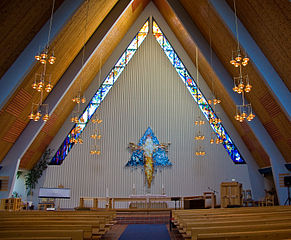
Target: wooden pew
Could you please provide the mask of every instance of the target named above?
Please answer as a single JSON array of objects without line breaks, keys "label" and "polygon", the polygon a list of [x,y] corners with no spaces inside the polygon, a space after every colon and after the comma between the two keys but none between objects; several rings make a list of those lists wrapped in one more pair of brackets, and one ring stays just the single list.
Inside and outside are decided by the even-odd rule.
[{"label": "wooden pew", "polygon": [[[115,211],[106,212],[104,211],[100,212],[94,211],[94,213],[89,212],[77,211],[61,211],[57,212],[53,211],[52,212],[36,211],[23,211],[21,212],[9,212],[11,213],[4,212],[0,212],[0,229],[3,228],[14,225],[15,226],[20,225],[27,226],[31,228],[31,225],[44,226],[49,224],[55,228],[59,229],[58,225],[66,226],[66,229],[70,227],[67,225],[73,225],[72,229],[78,229],[77,224],[84,232],[84,236],[86,240],[92,237],[101,237],[102,234],[105,234],[112,224],[112,221],[116,215]],[[86,227],[83,226],[86,225]]]},{"label": "wooden pew", "polygon": [[291,220],[291,207],[269,207],[265,208],[263,212],[257,208],[250,208],[228,209],[222,209],[227,211],[222,211],[218,209],[204,210],[179,210],[173,211],[174,219],[174,224],[176,224],[179,230],[185,238],[191,238],[191,228],[196,227],[196,228],[226,226],[237,226],[251,224],[257,224],[257,225],[270,223],[276,221],[279,223],[277,224]]},{"label": "wooden pew", "polygon": [[277,230],[273,230],[259,231],[237,232],[219,233],[199,234],[197,240],[249,240],[279,240],[289,238],[291,235],[291,229],[281,229]]},{"label": "wooden pew", "polygon": [[86,240],[91,240],[92,238],[92,226],[90,225],[56,225],[58,224],[53,225],[53,223],[51,224],[34,223],[32,225],[31,223],[21,224],[19,223],[15,224],[12,222],[11,224],[7,225],[1,225],[0,227],[0,231],[7,230],[16,230],[14,229],[21,230],[64,230],[68,231],[75,230],[82,230],[83,232],[83,239]]},{"label": "wooden pew", "polygon": [[72,221],[68,219],[67,220],[57,221],[52,221],[48,220],[44,221],[40,221],[37,219],[33,220],[35,221],[30,221],[28,222],[19,220],[7,222],[1,222],[0,227],[0,231],[13,228],[17,230],[17,226],[22,225],[25,227],[31,228],[31,226],[35,226],[41,228],[44,226],[51,226],[55,228],[61,228],[63,227],[67,229],[71,228],[72,230],[77,229],[81,229],[84,234],[85,239],[89,236],[98,236],[104,234],[104,229],[100,228],[100,226],[99,222],[93,221]]},{"label": "wooden pew", "polygon": [[72,240],[72,238],[70,237],[9,237],[5,238],[5,240]]},{"label": "wooden pew", "polygon": [[196,225],[189,223],[189,224],[184,232],[181,233],[184,234],[185,238],[187,237],[190,238],[191,236],[191,232],[194,227],[197,228],[209,228],[214,227],[233,226],[239,226],[250,225],[263,224],[280,223],[284,223],[290,221],[291,221],[291,218],[284,219],[276,218],[269,218],[271,219],[266,219],[263,221],[260,219],[256,219],[240,221],[238,220],[234,221],[230,220],[206,222],[199,222],[194,224]]},{"label": "wooden pew", "polygon": [[50,229],[44,230],[19,230],[13,229],[15,230],[6,230],[0,231],[0,239],[5,239],[13,237],[18,237],[23,239],[25,237],[69,237],[73,240],[82,240],[83,238],[83,231],[81,230],[69,230],[71,231],[63,230],[48,230]]},{"label": "wooden pew", "polygon": [[186,210],[182,211],[176,210],[178,211],[173,211],[172,215],[174,219],[174,223],[178,224],[180,223],[180,219],[198,218],[202,218],[204,216],[209,218],[211,217],[215,217],[220,215],[235,214],[257,214],[255,213],[262,214],[273,214],[279,213],[286,214],[287,212],[291,212],[291,208],[287,208],[266,208],[265,211],[261,212],[262,211],[258,210],[260,208],[250,208],[235,210],[229,209],[231,210],[225,209],[227,211],[207,211],[209,210],[201,211],[196,211]]},{"label": "wooden pew", "polygon": [[191,238],[192,240],[196,240],[198,239],[198,235],[205,234],[215,233],[242,232],[257,231],[285,229],[291,229],[291,221],[287,222],[285,222],[260,224],[252,225],[254,224],[246,225],[235,226],[231,225],[224,226],[206,227],[202,227],[204,228],[199,227],[191,228]]}]

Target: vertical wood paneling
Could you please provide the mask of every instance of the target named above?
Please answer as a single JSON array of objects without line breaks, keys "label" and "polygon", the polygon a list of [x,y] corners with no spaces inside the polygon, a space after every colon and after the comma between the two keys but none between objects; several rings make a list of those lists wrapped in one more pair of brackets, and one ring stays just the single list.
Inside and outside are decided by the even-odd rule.
[{"label": "vertical wood paneling", "polygon": [[[44,187],[56,187],[61,184],[72,189],[72,200],[61,200],[61,207],[76,207],[79,202],[79,197],[93,196],[106,196],[106,188],[109,188],[109,196],[129,196],[132,192],[132,187],[135,183],[137,194],[162,194],[162,184],[164,184],[166,195],[171,196],[181,195],[185,196],[202,194],[204,190],[208,192],[208,187],[219,190],[220,182],[235,179],[243,183],[243,187],[250,188],[247,165],[234,165],[222,145],[208,145],[211,133],[210,126],[206,123],[201,129],[207,140],[202,144],[207,154],[205,157],[199,158],[195,156],[197,144],[193,139],[197,130],[194,125],[193,121],[201,113],[184,84],[151,34],[149,35],[119,78],[95,114],[99,118],[104,119],[99,129],[104,137],[100,140],[101,150],[101,156],[89,155],[90,148],[94,141],[89,138],[95,127],[93,123],[89,123],[82,135],[84,145],[75,145],[61,166],[51,166],[47,169]],[[125,168],[125,165],[130,158],[131,154],[127,147],[129,142],[137,143],[149,125],[161,143],[170,143],[168,155],[173,167],[156,171],[151,189],[146,189],[144,173],[141,168],[135,169]]]}]

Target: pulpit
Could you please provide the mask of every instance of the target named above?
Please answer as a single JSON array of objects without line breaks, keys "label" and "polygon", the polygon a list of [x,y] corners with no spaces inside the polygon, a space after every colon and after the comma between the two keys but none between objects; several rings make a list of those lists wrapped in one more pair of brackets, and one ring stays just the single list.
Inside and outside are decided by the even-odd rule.
[{"label": "pulpit", "polygon": [[220,191],[221,197],[221,207],[224,208],[229,207],[242,206],[243,202],[242,191],[242,184],[241,184],[237,182],[222,182],[221,185],[221,193]]}]

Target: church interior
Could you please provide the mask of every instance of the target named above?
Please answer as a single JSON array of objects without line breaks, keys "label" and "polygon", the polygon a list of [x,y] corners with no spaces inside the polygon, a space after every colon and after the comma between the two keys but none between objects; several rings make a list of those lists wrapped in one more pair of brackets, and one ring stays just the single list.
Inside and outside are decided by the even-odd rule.
[{"label": "church interior", "polygon": [[0,47],[2,55],[0,59],[0,189],[0,239],[130,239],[291,239],[291,123],[291,83],[290,76],[291,2],[287,0],[128,0],[55,0],[39,1],[3,0],[0,4]]}]

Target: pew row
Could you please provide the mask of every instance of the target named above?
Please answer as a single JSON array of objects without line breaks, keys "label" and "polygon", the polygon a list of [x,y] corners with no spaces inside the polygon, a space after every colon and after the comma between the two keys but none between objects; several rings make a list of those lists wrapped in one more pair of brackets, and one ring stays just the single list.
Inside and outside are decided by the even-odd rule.
[{"label": "pew row", "polygon": [[228,209],[186,210],[176,210],[172,212],[172,221],[177,227],[185,239],[197,239],[200,234],[213,233],[215,235],[216,233],[248,231],[251,229],[255,232],[266,230],[271,230],[275,231],[278,230],[291,229],[290,221],[291,223],[291,207],[278,207],[266,207],[263,212],[260,208],[242,208]]},{"label": "pew row", "polygon": [[65,230],[69,232],[76,230],[82,230],[83,234],[83,239],[98,239],[109,230],[111,226],[115,223],[114,219],[116,215],[115,211],[102,212],[98,212],[94,211],[94,213],[87,212],[65,211],[48,212],[40,211],[23,211],[19,212],[0,212],[0,232],[9,231],[14,229],[29,230],[43,230],[47,229],[54,230]]}]

